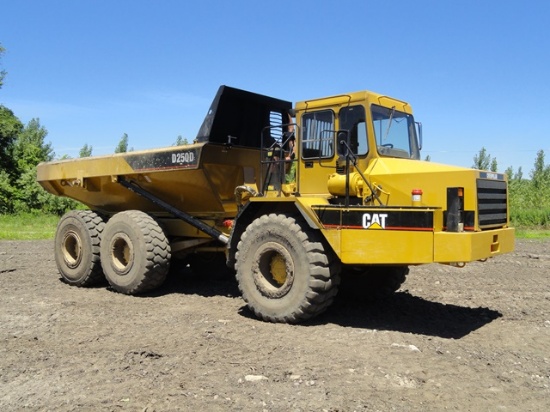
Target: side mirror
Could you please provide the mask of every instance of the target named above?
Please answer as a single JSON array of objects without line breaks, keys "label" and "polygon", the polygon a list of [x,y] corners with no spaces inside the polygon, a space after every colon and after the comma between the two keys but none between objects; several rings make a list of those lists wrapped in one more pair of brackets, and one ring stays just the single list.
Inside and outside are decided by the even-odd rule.
[{"label": "side mirror", "polygon": [[336,146],[338,149],[338,153],[343,154],[341,155],[347,156],[348,154],[349,142],[349,132],[346,130],[341,130],[336,133]]},{"label": "side mirror", "polygon": [[423,143],[422,132],[422,123],[420,122],[415,122],[417,129],[417,137],[418,141],[417,142],[419,152],[422,148]]}]

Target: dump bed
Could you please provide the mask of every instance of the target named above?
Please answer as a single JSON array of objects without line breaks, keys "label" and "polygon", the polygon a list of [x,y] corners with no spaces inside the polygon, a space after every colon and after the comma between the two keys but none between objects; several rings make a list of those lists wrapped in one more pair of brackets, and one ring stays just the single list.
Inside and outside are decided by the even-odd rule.
[{"label": "dump bed", "polygon": [[237,209],[234,192],[236,187],[244,184],[255,187],[260,178],[260,150],[262,143],[262,132],[276,124],[281,125],[287,117],[292,105],[288,102],[225,86],[221,86],[206,116],[193,144],[182,146],[86,158],[64,160],[39,164],[37,172],[37,181],[49,192],[78,200],[93,210],[107,214],[113,214],[123,210],[134,209],[156,214],[162,211],[158,206],[128,190],[118,183],[120,178],[133,181],[152,194],[176,208],[192,215],[204,217],[222,217],[235,216]]},{"label": "dump bed", "polygon": [[53,194],[70,197],[83,203],[93,210],[109,214],[129,209],[141,210],[150,213],[161,212],[159,208],[152,203],[128,190],[118,183],[119,176],[135,182],[144,189],[173,206],[190,214],[208,216],[234,216],[236,211],[234,191],[237,186],[244,184],[254,184],[259,172],[259,150],[243,147],[228,149],[220,145],[205,143],[139,152],[44,163],[38,166],[37,179],[44,188]]}]

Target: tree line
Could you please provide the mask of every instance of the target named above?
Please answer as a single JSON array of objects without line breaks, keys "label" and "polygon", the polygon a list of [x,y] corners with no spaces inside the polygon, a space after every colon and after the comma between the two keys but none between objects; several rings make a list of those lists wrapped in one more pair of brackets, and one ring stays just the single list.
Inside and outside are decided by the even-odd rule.
[{"label": "tree line", "polygon": [[[36,181],[36,170],[39,163],[55,160],[55,154],[50,143],[45,140],[48,132],[40,123],[39,119],[32,119],[25,125],[19,120],[11,110],[0,104],[0,214],[12,214],[34,212],[42,212],[61,215],[67,211],[81,207],[79,203],[71,199],[55,196],[45,191]],[[113,153],[123,153],[134,150],[128,147],[128,136],[125,132],[116,147]],[[80,158],[92,156],[93,147],[85,143],[78,153]],[[179,136],[176,141],[177,145],[186,144],[187,141]],[[68,155],[63,155],[59,160],[70,159]]]},{"label": "tree line", "polygon": [[[0,214],[23,213],[37,211],[62,215],[67,210],[77,208],[79,204],[72,200],[55,196],[48,193],[36,182],[36,168],[39,163],[54,160],[55,154],[50,143],[45,140],[48,132],[40,123],[40,119],[32,119],[25,125],[19,120],[11,110],[0,104]],[[123,152],[127,151],[128,136],[125,134],[116,148],[116,152]],[[87,157],[92,155],[92,146],[85,144],[80,151],[80,157]],[[60,160],[70,158],[67,156],[63,156]]]},{"label": "tree line", "polygon": [[[36,181],[36,168],[39,163],[55,160],[55,154],[50,142],[46,142],[47,131],[40,123],[39,119],[32,119],[25,125],[19,120],[11,110],[0,104],[0,214],[7,214],[37,212],[43,212],[61,215],[67,211],[79,207],[79,203],[70,199],[52,195],[45,191]],[[114,150],[114,153],[123,153],[134,150],[128,147],[129,136],[124,133]],[[93,147],[85,143],[78,153],[80,158],[92,156]],[[175,145],[187,144],[187,140],[178,136]],[[63,155],[59,160],[70,159],[68,155]]]}]

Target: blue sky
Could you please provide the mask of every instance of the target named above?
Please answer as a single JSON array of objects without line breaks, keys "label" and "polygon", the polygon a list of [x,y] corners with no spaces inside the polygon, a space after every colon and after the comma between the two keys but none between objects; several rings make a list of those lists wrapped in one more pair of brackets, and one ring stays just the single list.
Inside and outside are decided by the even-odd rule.
[{"label": "blue sky", "polygon": [[348,0],[332,1],[282,1],[54,0],[0,0],[0,42],[6,50],[0,65],[9,73],[0,92],[0,103],[11,109],[24,122],[39,118],[58,157],[66,154],[75,158],[83,144],[92,145],[94,155],[112,153],[124,132],[129,135],[129,146],[136,150],[173,145],[179,135],[192,141],[220,84],[224,84],[295,102],[301,100],[367,89],[411,102],[417,120],[423,122],[424,142],[423,157],[429,155],[432,161],[467,166],[483,146],[498,162],[499,170],[522,167],[525,177],[532,168],[538,150],[543,149],[550,164],[550,50],[550,1],[467,0],[395,1]]}]

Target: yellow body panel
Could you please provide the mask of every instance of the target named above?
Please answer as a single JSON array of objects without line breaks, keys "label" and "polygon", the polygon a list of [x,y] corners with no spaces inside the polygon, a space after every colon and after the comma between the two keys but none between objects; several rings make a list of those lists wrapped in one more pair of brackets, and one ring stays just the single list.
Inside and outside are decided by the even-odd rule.
[{"label": "yellow body panel", "polygon": [[484,259],[513,251],[515,240],[515,232],[513,228],[504,228],[480,232],[464,232],[460,233],[438,232],[434,234],[434,262],[446,263],[455,262],[467,262]]},{"label": "yellow body panel", "polygon": [[406,102],[370,91],[360,91],[348,93],[341,95],[332,96],[302,101],[296,103],[296,111],[307,111],[317,109],[324,109],[334,107],[344,107],[353,104],[363,104],[367,105],[374,104],[378,104],[382,106],[391,107],[395,106],[399,110],[408,113],[412,113],[411,106]]},{"label": "yellow body panel", "polygon": [[463,232],[459,233],[439,232],[395,231],[386,230],[322,229],[325,237],[340,257],[342,263],[355,265],[368,264],[421,264],[434,263],[457,264],[486,259],[500,254],[512,252],[514,248],[514,229],[509,228],[480,232]]},{"label": "yellow body panel", "polygon": [[[375,229],[365,230],[344,229],[335,231],[340,233],[338,237],[340,238],[340,256],[342,263],[359,265],[364,264],[412,264],[433,263],[433,232],[395,231]],[[333,236],[327,236],[328,239]]]}]

